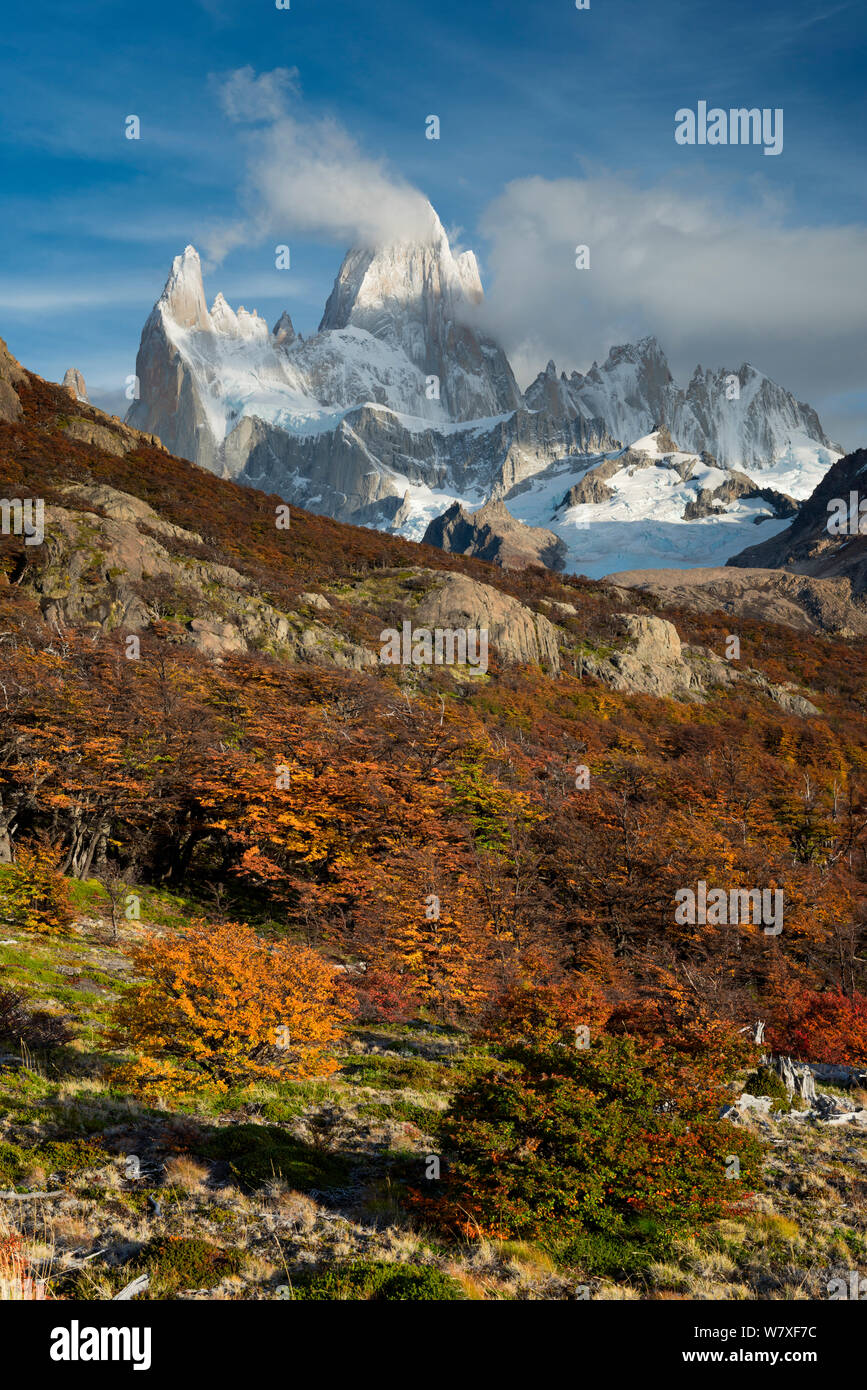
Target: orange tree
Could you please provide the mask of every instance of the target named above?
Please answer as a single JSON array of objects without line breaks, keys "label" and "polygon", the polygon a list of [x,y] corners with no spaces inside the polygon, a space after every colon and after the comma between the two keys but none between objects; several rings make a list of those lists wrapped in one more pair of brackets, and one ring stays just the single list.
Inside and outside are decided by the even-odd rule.
[{"label": "orange tree", "polygon": [[54,933],[68,929],[75,918],[70,899],[68,882],[59,868],[59,853],[54,847],[40,840],[30,844],[19,844],[14,863],[4,868],[0,880],[0,918],[26,930]]},{"label": "orange tree", "polygon": [[300,1076],[328,1073],[337,1067],[331,1052],[351,1011],[331,966],[318,953],[287,941],[267,942],[246,924],[213,925],[199,920],[180,933],[150,934],[130,953],[143,978],[122,995],[114,1010],[114,1038],[144,1054],[137,1064],[118,1073],[119,1083],[151,1080],[170,1085],[173,1060],[224,1088],[227,1082],[292,1074]]}]

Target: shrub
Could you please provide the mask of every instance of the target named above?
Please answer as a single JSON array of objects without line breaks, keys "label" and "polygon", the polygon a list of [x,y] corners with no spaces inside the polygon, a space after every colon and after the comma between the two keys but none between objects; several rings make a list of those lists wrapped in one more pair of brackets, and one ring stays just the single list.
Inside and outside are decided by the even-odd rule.
[{"label": "shrub", "polygon": [[362,1022],[381,1022],[404,1023],[411,1021],[418,1014],[419,1004],[409,988],[407,978],[393,971],[371,968],[360,976],[350,977],[358,1002],[358,1019]]},{"label": "shrub", "polygon": [[14,989],[0,989],[0,1038],[8,1039],[19,1045],[23,1042],[27,1047],[39,1049],[62,1045],[70,1041],[73,1036],[71,1021],[67,1017],[44,1010],[31,1010],[27,1004],[24,995]]},{"label": "shrub", "polygon": [[772,1003],[770,1019],[767,1026],[767,1042],[773,1051],[793,1055],[804,1060],[849,1065],[859,1065],[867,1062],[867,996],[856,992],[850,997],[837,990],[815,991],[798,986],[790,986],[777,993]]},{"label": "shrub", "polygon": [[590,1029],[591,1035],[603,1028],[611,1012],[597,986],[576,976],[558,984],[540,985],[528,980],[513,988],[498,999],[483,1024],[480,1036],[497,1043],[523,1043],[529,1046],[544,1047],[560,1042],[574,1041],[576,1030],[582,1026]]},{"label": "shrub", "polygon": [[750,1074],[744,1084],[743,1091],[751,1095],[770,1097],[774,1102],[772,1109],[777,1112],[788,1113],[792,1107],[792,1102],[786,1087],[780,1076],[771,1068],[764,1066],[759,1066],[756,1071]]},{"label": "shrub", "polygon": [[42,1170],[49,1179],[64,1180],[86,1169],[102,1167],[107,1161],[107,1154],[99,1141],[84,1139],[76,1139],[68,1141],[53,1141],[26,1148],[7,1142],[0,1142],[0,1184],[19,1187],[33,1170]]},{"label": "shrub", "polygon": [[[434,1208],[464,1234],[536,1239],[554,1249],[594,1236],[647,1244],[734,1210],[750,1185],[758,1181],[761,1144],[748,1133],[718,1122],[719,1092],[700,1064],[686,1065],[682,1054],[640,1044],[633,1039],[602,1036],[586,1050],[563,1047],[509,1049],[498,1075],[481,1076],[457,1091],[442,1130],[447,1161],[446,1194]],[[734,1185],[726,1176],[726,1158],[733,1153],[741,1160],[741,1181]]]},{"label": "shrub", "polygon": [[4,868],[0,880],[0,915],[26,930],[53,933],[67,930],[74,920],[74,911],[71,904],[69,884],[59,867],[59,849],[38,840],[32,844],[18,844],[14,863]]},{"label": "shrub", "polygon": [[204,1156],[227,1161],[233,1174],[244,1188],[254,1188],[275,1177],[283,1177],[291,1188],[302,1191],[338,1185],[346,1176],[345,1166],[340,1159],[323,1150],[317,1149],[273,1126],[248,1124],[225,1126],[216,1131],[203,1149]]},{"label": "shrub", "polygon": [[[298,1077],[327,1073],[337,1068],[331,1052],[351,1011],[328,963],[314,951],[287,941],[268,943],[247,925],[232,923],[216,925],[198,921],[181,933],[152,934],[132,952],[134,963],[146,978],[126,991],[114,1007],[115,1041],[130,1044],[161,1064],[174,1057],[191,1063],[222,1090],[231,1081],[280,1077],[289,1069]],[[157,1080],[168,1094],[173,1086],[172,1069],[161,1067]],[[134,1079],[122,1070],[117,1077],[119,1085]],[[185,1083],[182,1073],[176,1082],[182,1089]]]},{"label": "shrub", "polygon": [[357,1260],[343,1266],[315,1274],[302,1276],[293,1282],[293,1297],[298,1300],[439,1301],[453,1301],[465,1299],[466,1295],[458,1282],[435,1267]]},{"label": "shrub", "polygon": [[456,1075],[455,1069],[429,1059],[418,1057],[405,1058],[383,1055],[372,1055],[347,1061],[344,1065],[341,1075],[360,1082],[364,1085],[386,1089],[406,1089],[442,1091],[453,1088]]},{"label": "shrub", "polygon": [[224,1250],[200,1238],[188,1237],[160,1236],[152,1239],[144,1246],[135,1259],[135,1267],[149,1273],[152,1278],[158,1278],[165,1291],[181,1289],[212,1288],[227,1277],[238,1273],[242,1266],[241,1252]]}]

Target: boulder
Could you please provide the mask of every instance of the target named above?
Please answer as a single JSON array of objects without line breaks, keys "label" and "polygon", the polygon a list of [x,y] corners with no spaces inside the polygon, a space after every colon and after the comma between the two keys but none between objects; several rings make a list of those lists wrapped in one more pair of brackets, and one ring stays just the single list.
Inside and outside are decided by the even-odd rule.
[{"label": "boulder", "polygon": [[324,595],[314,592],[305,592],[299,595],[298,602],[321,611],[331,611],[332,605]]},{"label": "boulder", "polygon": [[233,624],[215,619],[206,619],[196,618],[189,623],[190,641],[203,655],[213,659],[221,659],[226,655],[247,651],[247,643]]},{"label": "boulder", "polygon": [[553,675],[559,672],[558,630],[548,619],[535,613],[516,599],[490,586],[473,580],[463,574],[447,574],[429,571],[435,582],[425,594],[414,613],[413,622],[416,627],[457,629],[466,628],[487,629],[489,645],[495,646],[503,662],[544,664]]}]

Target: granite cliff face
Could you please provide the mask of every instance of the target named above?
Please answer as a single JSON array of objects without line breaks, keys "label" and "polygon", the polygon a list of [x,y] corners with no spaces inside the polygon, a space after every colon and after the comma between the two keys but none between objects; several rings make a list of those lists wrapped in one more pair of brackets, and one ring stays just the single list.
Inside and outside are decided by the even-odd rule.
[{"label": "granite cliff face", "polygon": [[447,418],[457,421],[481,418],[511,411],[521,405],[521,395],[505,353],[496,343],[478,332],[471,321],[484,296],[476,259],[471,250],[455,257],[437,216],[433,212],[430,240],[424,244],[401,243],[375,250],[354,249],[348,252],[339,271],[319,327],[320,333],[354,327],[401,351],[427,377],[436,377],[436,390]]},{"label": "granite cliff face", "polygon": [[763,469],[791,450],[837,450],[824,433],[816,412],[750,365],[711,371],[697,365],[686,388],[677,386],[659,342],[652,336],[635,343],[612,348],[601,367],[595,363],[587,373],[558,374],[552,361],[525,392],[525,402],[532,408],[547,408],[555,418],[600,417],[613,435],[626,445],[664,424],[681,449],[697,453],[707,451],[725,468]]},{"label": "granite cliff face", "polygon": [[422,541],[451,553],[470,555],[507,568],[524,568],[532,564],[554,569],[562,569],[566,546],[552,531],[525,525],[514,518],[502,501],[490,501],[474,513],[468,512],[457,502],[428,526]]}]

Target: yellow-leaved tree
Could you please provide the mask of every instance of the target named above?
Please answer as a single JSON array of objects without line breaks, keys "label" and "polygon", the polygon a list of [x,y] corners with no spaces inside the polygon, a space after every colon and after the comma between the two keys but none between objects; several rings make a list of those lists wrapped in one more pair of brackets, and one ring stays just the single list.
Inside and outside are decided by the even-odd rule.
[{"label": "yellow-leaved tree", "polygon": [[181,932],[151,933],[130,953],[141,978],[117,1001],[113,1017],[113,1039],[143,1055],[115,1073],[115,1083],[168,1093],[190,1088],[198,1078],[225,1090],[229,1083],[291,1075],[299,1077],[331,1073],[337,1066],[332,1052],[352,1011],[331,965],[315,951],[288,941],[267,941],[247,924],[195,922]]}]

